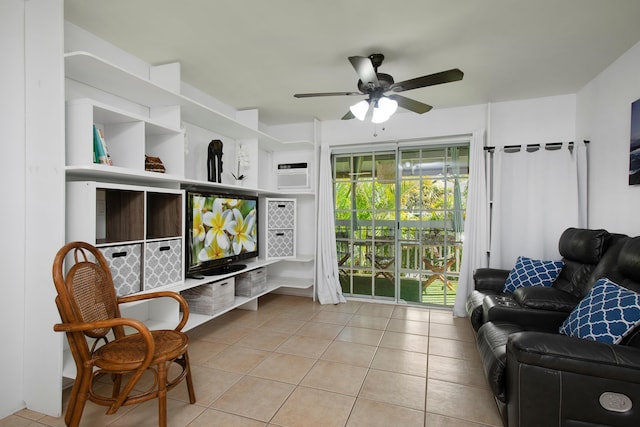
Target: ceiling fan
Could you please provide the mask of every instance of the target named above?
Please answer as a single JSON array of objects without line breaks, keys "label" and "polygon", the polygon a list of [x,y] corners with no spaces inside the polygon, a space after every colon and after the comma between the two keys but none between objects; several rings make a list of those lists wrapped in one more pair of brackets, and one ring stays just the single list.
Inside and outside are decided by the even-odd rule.
[{"label": "ceiling fan", "polygon": [[363,121],[371,105],[373,105],[374,109],[372,120],[376,124],[387,120],[395,111],[397,105],[419,114],[425,113],[432,109],[430,105],[396,94],[386,95],[387,91],[396,93],[429,86],[457,81],[463,79],[463,72],[456,68],[399,82],[395,82],[391,75],[377,72],[384,59],[384,54],[376,53],[367,57],[353,56],[348,58],[359,78],[357,84],[359,92],[338,92],[293,94],[297,98],[317,97],[326,96],[344,96],[367,95],[368,99],[359,102],[351,107],[349,112],[343,116],[342,120],[357,118]]}]

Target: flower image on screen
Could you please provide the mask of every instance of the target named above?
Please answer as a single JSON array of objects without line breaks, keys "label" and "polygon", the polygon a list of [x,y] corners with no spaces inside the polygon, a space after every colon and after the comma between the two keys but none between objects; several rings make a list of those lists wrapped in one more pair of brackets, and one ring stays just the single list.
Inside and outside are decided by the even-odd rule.
[{"label": "flower image on screen", "polygon": [[192,240],[190,248],[193,263],[201,263],[244,254],[255,251],[257,246],[256,200],[246,199],[228,198],[217,196],[194,195],[192,201]]}]

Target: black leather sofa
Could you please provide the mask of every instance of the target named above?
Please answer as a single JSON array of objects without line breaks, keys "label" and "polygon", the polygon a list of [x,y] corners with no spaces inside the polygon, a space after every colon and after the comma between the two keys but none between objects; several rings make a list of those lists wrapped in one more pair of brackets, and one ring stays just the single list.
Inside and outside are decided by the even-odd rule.
[{"label": "black leather sofa", "polygon": [[[640,237],[632,238],[621,235],[612,235],[603,230],[568,229],[560,240],[565,238],[581,236],[584,243],[602,238],[602,252],[597,263],[584,262],[595,258],[580,257],[564,265],[574,272],[562,272],[564,284],[556,283],[550,288],[547,306],[535,308],[519,305],[531,295],[516,295],[520,289],[512,295],[500,295],[500,287],[494,285],[477,308],[481,315],[476,334],[477,345],[486,375],[506,427],[566,426],[571,427],[620,426],[640,426],[640,327],[637,327],[618,344],[610,344],[566,336],[558,332],[559,327],[573,308],[567,310],[573,299],[567,298],[567,306],[555,311],[552,302],[565,301],[564,291],[580,300],[598,279],[605,277],[625,288],[640,294]],[[494,273],[491,280],[498,282],[499,273]],[[500,305],[499,296],[510,304]],[[565,248],[561,252],[566,259],[568,253]],[[477,293],[469,298],[479,298]]]},{"label": "black leather sofa", "polygon": [[475,289],[467,299],[466,308],[474,330],[477,331],[483,323],[492,320],[515,320],[520,323],[526,322],[531,329],[553,329],[560,325],[571,311],[586,294],[596,280],[591,274],[611,244],[623,235],[612,235],[605,230],[594,230],[574,228],[569,228],[564,231],[559,240],[559,251],[565,266],[551,287],[527,287],[518,289],[512,294],[505,294],[502,290],[510,270],[487,268],[477,269],[474,273],[474,281]]}]

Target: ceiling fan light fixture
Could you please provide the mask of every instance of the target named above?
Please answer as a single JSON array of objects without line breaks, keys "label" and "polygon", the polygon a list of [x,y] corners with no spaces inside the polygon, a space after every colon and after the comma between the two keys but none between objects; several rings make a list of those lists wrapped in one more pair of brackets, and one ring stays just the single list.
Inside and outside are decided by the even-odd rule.
[{"label": "ceiling fan light fixture", "polygon": [[377,102],[373,110],[372,123],[381,123],[385,122],[396,112],[398,105],[397,101],[386,97],[381,97]]},{"label": "ceiling fan light fixture", "polygon": [[367,113],[369,109],[369,102],[366,100],[361,100],[361,101],[355,104],[350,107],[350,110],[356,118],[362,121],[364,120]]}]

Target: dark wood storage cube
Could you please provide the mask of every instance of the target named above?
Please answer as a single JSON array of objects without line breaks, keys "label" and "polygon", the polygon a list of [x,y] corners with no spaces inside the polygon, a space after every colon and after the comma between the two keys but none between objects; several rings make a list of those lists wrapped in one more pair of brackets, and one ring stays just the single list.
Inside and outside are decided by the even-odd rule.
[{"label": "dark wood storage cube", "polygon": [[147,192],[147,239],[166,238],[177,237],[182,235],[182,226],[183,222],[182,213],[182,196],[179,194],[174,194]]},{"label": "dark wood storage cube", "polygon": [[144,193],[141,191],[135,191],[115,189],[103,189],[97,191],[104,191],[106,228],[106,235],[105,239],[101,239],[96,243],[109,243],[144,239]]}]

